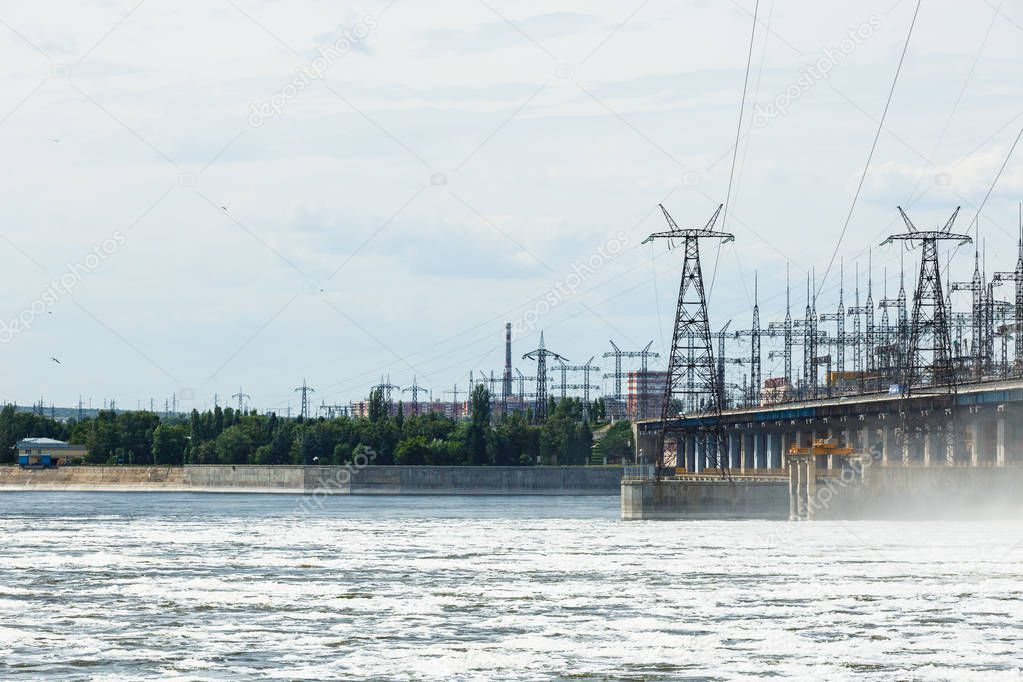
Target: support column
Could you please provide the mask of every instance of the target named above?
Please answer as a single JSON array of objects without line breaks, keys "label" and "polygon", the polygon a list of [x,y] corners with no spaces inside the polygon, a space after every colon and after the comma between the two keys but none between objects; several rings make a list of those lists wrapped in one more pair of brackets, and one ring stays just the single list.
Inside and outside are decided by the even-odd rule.
[{"label": "support column", "polygon": [[792,437],[788,432],[784,432],[779,435],[780,443],[780,466],[783,470],[788,467],[788,459],[787,455],[792,443]]},{"label": "support column", "polygon": [[881,426],[881,462],[883,466],[887,466],[890,461],[890,428],[886,425]]},{"label": "support column", "polygon": [[978,418],[971,422],[971,466],[978,466],[980,462],[981,436],[981,424]]},{"label": "support column", "polygon": [[781,434],[772,433],[768,435],[770,447],[769,448],[769,468],[777,470],[782,469],[782,438]]},{"label": "support column", "polygon": [[999,416],[997,420],[996,466],[1005,466],[1006,462],[1006,423],[1003,416]]},{"label": "support column", "polygon": [[933,463],[933,438],[929,427],[922,433],[923,447],[923,463],[926,467]]},{"label": "support column", "polygon": [[687,473],[695,473],[696,469],[696,444],[694,436],[687,434],[683,438],[685,445],[685,464]]},{"label": "support column", "polygon": [[759,431],[752,434],[754,445],[754,469],[763,469],[767,468],[766,463],[766,448],[765,435]]},{"label": "support column", "polygon": [[741,469],[741,445],[740,443],[741,433],[737,431],[729,432],[729,439],[728,443],[729,447],[729,466],[733,469]]},{"label": "support column", "polygon": [[695,447],[695,465],[694,472],[699,473],[703,471],[705,467],[706,447],[706,441],[705,436],[701,435],[694,437]]},{"label": "support column", "polygon": [[817,486],[816,479],[817,472],[816,461],[816,457],[809,457],[807,465],[807,510],[806,519],[811,520],[815,517],[816,497]]},{"label": "support column", "polygon": [[792,465],[789,469],[789,520],[794,521],[798,520],[798,503],[799,495],[797,467]]},{"label": "support column", "polygon": [[806,466],[802,457],[791,462],[791,467],[795,470],[796,482],[796,493],[797,511],[796,509],[797,518],[802,519],[805,515],[805,504],[803,494],[805,488],[806,476]]}]

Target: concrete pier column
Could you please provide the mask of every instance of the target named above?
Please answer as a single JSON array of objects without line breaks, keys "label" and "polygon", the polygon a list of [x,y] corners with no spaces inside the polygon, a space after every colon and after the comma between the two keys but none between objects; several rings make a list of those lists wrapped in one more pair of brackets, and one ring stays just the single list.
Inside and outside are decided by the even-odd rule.
[{"label": "concrete pier column", "polygon": [[817,485],[816,480],[817,474],[816,457],[809,457],[807,464],[807,511],[806,518],[811,521],[815,515]]},{"label": "concrete pier column", "polygon": [[751,471],[755,468],[754,453],[755,442],[754,434],[747,432],[743,432],[743,439],[742,464],[742,471]]},{"label": "concrete pier column", "polygon": [[980,464],[981,452],[981,445],[982,441],[981,434],[981,424],[979,420],[976,419],[971,422],[971,466],[977,466]]},{"label": "concrete pier column", "polygon": [[765,435],[761,432],[754,432],[752,436],[754,445],[754,469],[762,469],[767,468],[766,463],[766,442]]},{"label": "concrete pier column", "polygon": [[772,433],[768,435],[770,447],[769,448],[769,468],[777,470],[782,468],[782,446],[783,438],[781,434]]},{"label": "concrete pier column", "polygon": [[798,519],[804,518],[806,508],[804,494],[806,478],[806,467],[805,463],[802,459],[798,459],[792,462],[792,468],[795,472],[796,482],[796,515]]},{"label": "concrete pier column", "polygon": [[703,471],[705,467],[706,443],[705,437],[702,435],[694,437],[694,448],[695,460],[694,473],[699,473]]},{"label": "concrete pier column", "polygon": [[729,462],[729,467],[732,469],[737,469],[741,468],[741,445],[740,440],[741,434],[737,431],[733,431],[728,434]]},{"label": "concrete pier column", "polygon": [[923,464],[928,466],[933,463],[933,442],[934,440],[933,435],[929,429],[923,432],[921,437],[923,442]]},{"label": "concrete pier column", "polygon": [[792,442],[792,437],[788,432],[784,432],[779,435],[780,443],[780,467],[783,469],[788,466],[788,461],[787,454]]},{"label": "concrete pier column", "polygon": [[798,520],[798,501],[799,497],[798,478],[798,467],[794,466],[789,468],[789,520],[794,521]]},{"label": "concrete pier column", "polygon": [[882,465],[887,466],[890,460],[890,431],[889,426],[885,425],[881,427],[881,461]]},{"label": "concrete pier column", "polygon": [[997,420],[996,435],[996,466],[1005,466],[1006,462],[1006,422],[1003,416],[999,416]]},{"label": "concrete pier column", "polygon": [[687,473],[694,473],[696,470],[696,444],[695,437],[687,433],[682,439],[685,444],[685,466]]}]

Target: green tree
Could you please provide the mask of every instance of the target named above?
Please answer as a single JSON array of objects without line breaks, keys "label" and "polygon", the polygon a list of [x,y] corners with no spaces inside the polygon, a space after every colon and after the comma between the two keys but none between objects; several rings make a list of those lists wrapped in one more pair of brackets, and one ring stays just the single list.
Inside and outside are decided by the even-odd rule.
[{"label": "green tree", "polygon": [[432,453],[431,448],[425,437],[421,436],[415,436],[415,437],[403,440],[397,445],[394,458],[396,464],[407,465],[420,465],[427,464],[432,458]]},{"label": "green tree", "polygon": [[185,448],[187,444],[187,436],[185,427],[181,425],[175,425],[159,424],[153,432],[152,453],[155,464],[179,466],[183,464]]},{"label": "green tree", "polygon": [[215,445],[216,458],[220,464],[247,464],[250,455],[254,450],[252,437],[244,425],[235,425],[225,429],[216,439]]},{"label": "green tree", "polygon": [[468,434],[468,451],[471,465],[480,465],[488,463],[487,446],[487,433],[490,429],[491,411],[491,404],[490,393],[483,384],[479,384],[474,387],[470,397],[471,413],[470,427]]}]

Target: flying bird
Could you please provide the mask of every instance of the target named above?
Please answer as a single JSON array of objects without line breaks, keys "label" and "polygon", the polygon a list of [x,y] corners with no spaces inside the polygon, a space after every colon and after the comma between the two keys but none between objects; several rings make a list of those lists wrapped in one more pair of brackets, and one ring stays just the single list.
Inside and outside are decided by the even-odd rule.
[{"label": "flying bird", "polygon": [[51,359],[54,362],[58,364],[62,364],[60,360],[55,357],[51,356],[50,360]]}]

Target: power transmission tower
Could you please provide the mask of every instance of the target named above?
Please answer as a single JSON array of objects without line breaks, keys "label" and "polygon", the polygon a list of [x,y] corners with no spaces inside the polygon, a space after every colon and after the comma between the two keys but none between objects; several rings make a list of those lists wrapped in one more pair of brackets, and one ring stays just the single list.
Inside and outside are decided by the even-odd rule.
[{"label": "power transmission tower", "polygon": [[301,393],[301,407],[300,416],[304,419],[308,419],[309,415],[309,409],[308,394],[316,391],[315,389],[308,386],[304,378],[302,386],[295,388],[294,391]]},{"label": "power transmission tower", "polygon": [[624,405],[625,401],[622,390],[622,380],[626,376],[622,368],[622,358],[639,358],[641,362],[640,371],[645,376],[648,371],[648,359],[653,358],[660,358],[659,353],[650,351],[653,341],[649,342],[641,351],[622,351],[614,342],[608,340],[614,351],[603,353],[602,358],[614,358],[615,364],[615,372],[607,374],[603,374],[603,378],[614,378],[613,408],[610,410],[612,418],[621,418],[625,413]]},{"label": "power transmission tower", "polygon": [[840,275],[839,298],[838,305],[835,313],[822,313],[818,319],[822,322],[834,321],[836,325],[836,335],[834,340],[835,354],[835,370],[841,374],[845,372],[845,347],[847,343],[847,339],[845,331],[845,321],[846,315],[844,303],[844,263],[840,265]]},{"label": "power transmission tower", "polygon": [[546,422],[547,416],[547,357],[557,360],[568,360],[562,356],[545,348],[543,332],[541,330],[538,348],[523,355],[523,359],[535,360],[537,364],[536,377],[536,409],[533,417],[535,423],[541,424]]},{"label": "power transmission tower", "polygon": [[[975,267],[972,279],[968,282],[952,282],[950,286],[950,293],[968,291],[972,294],[971,299],[972,303],[970,319],[971,325],[971,372],[973,380],[978,381],[982,379],[985,362],[984,324],[985,320],[985,296],[987,289],[980,268],[979,250],[975,250]],[[951,356],[951,337],[949,355]]]},{"label": "power transmission tower", "polygon": [[[588,421],[589,417],[590,389],[599,389],[599,385],[590,383],[590,373],[600,371],[600,368],[591,364],[596,356],[592,356],[584,365],[568,365],[563,360],[559,360],[562,379],[562,396],[565,397],[566,389],[577,390],[583,390],[583,419]],[[566,383],[566,371],[578,371],[584,373],[584,379],[582,383]]]},{"label": "power transmission tower", "polygon": [[518,390],[519,408],[524,411],[525,407],[525,397],[535,396],[535,393],[531,394],[527,394],[525,391],[525,381],[535,381],[535,377],[524,375],[517,367],[515,371],[517,375],[518,385]]},{"label": "power transmission tower", "polygon": [[930,385],[947,384],[951,387],[955,379],[951,364],[951,342],[947,311],[942,289],[938,248],[938,241],[956,241],[960,246],[972,243],[972,239],[969,235],[951,233],[951,229],[960,209],[956,209],[944,226],[938,230],[924,231],[918,230],[900,206],[900,214],[909,232],[889,236],[882,244],[889,244],[898,241],[921,244],[922,256],[910,327],[910,338],[903,368],[903,390],[908,394],[914,385],[924,381],[924,375],[929,373]]},{"label": "power transmission tower", "polygon": [[659,481],[665,458],[664,448],[669,418],[673,412],[672,404],[677,394],[683,397],[683,402],[713,416],[714,420],[709,430],[713,436],[714,448],[708,448],[708,463],[715,467],[720,463],[723,472],[727,467],[727,458],[719,458],[718,453],[722,451],[720,422],[722,389],[718,384],[718,374],[713,355],[699,248],[699,239],[714,239],[724,244],[734,240],[734,235],[713,230],[724,204],[721,204],[703,229],[681,229],[661,204],[660,208],[669,226],[669,231],[651,234],[643,243],[658,239],[669,239],[669,247],[676,239],[683,242],[684,258],[665,387],[657,449],[656,477]]},{"label": "power transmission tower", "polygon": [[418,386],[415,375],[414,377],[412,385],[403,389],[402,392],[412,392],[412,402],[413,414],[418,415],[419,413],[419,394],[427,392],[428,389]]},{"label": "power transmission tower", "polygon": [[244,399],[251,399],[251,396],[243,392],[241,386],[238,393],[232,395],[232,397],[237,399],[238,403],[238,412],[244,414]]},{"label": "power transmission tower", "polygon": [[456,420],[460,417],[459,412],[460,405],[458,401],[458,397],[459,393],[457,382],[453,386],[453,390],[445,393],[445,395],[453,395],[452,410],[452,418]]},{"label": "power transmission tower", "polygon": [[[1012,281],[1015,286],[1013,316],[1014,320],[1013,329],[1014,334],[1015,370],[1017,374],[1023,371],[1023,203],[1020,203],[1020,219],[1017,263],[1014,272],[995,272],[993,281],[997,283]],[[1007,341],[1003,335],[1003,344]]]},{"label": "power transmission tower", "polygon": [[[960,209],[958,206],[942,229],[928,231],[919,231],[900,206],[899,212],[909,231],[889,236],[883,244],[901,241],[908,244],[920,242],[922,254],[919,277],[915,292],[909,339],[901,367],[903,396],[908,397],[915,386],[924,383],[924,375],[928,373],[931,386],[946,385],[950,397],[945,428],[946,464],[955,464],[955,435],[953,403],[956,392],[956,379],[952,357],[948,311],[942,289],[938,248],[939,241],[956,241],[960,246],[973,242],[968,235],[951,233],[951,229]],[[907,410],[903,409],[900,416],[901,422],[902,458],[904,465],[909,463],[909,439],[907,431]]]}]

